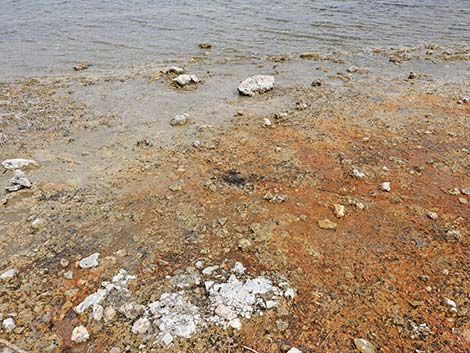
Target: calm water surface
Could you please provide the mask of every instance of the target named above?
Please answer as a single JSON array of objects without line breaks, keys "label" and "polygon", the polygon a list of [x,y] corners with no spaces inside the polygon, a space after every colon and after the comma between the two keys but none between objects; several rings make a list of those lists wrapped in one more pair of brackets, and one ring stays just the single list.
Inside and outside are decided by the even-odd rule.
[{"label": "calm water surface", "polygon": [[131,66],[173,58],[181,58],[204,54],[196,45],[200,42],[212,42],[215,46],[210,57],[246,57],[314,50],[350,50],[377,47],[428,44],[456,45],[470,43],[470,0],[216,0],[0,0],[0,75],[47,74],[68,70],[75,62],[88,61],[102,68],[111,68],[116,65]]}]

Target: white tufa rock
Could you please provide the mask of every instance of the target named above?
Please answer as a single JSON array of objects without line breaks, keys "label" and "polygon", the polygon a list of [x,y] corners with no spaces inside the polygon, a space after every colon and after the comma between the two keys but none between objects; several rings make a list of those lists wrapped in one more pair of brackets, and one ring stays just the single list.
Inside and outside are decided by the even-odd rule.
[{"label": "white tufa rock", "polygon": [[365,177],[367,175],[364,172],[358,169],[353,169],[351,173],[352,176],[356,178],[361,179]]},{"label": "white tufa rock", "polygon": [[267,118],[264,118],[261,125],[263,126],[261,127],[270,127],[272,126],[272,122]]},{"label": "white tufa rock", "polygon": [[8,319],[4,319],[2,323],[4,328],[5,332],[9,332],[13,330],[16,326],[14,319],[10,318],[6,318]]},{"label": "white tufa rock", "polygon": [[161,343],[165,346],[167,346],[171,344],[173,340],[173,336],[168,332],[162,334],[160,338]]},{"label": "white tufa rock", "polygon": [[428,217],[433,220],[437,220],[439,216],[438,217],[438,213],[430,211],[427,214]]},{"label": "white tufa rock", "polygon": [[31,188],[32,184],[32,183],[28,178],[25,173],[21,170],[18,169],[14,171],[14,176],[9,180],[11,184],[11,186],[6,187],[6,191],[12,192],[17,191],[23,188]]},{"label": "white tufa rock", "polygon": [[189,338],[195,333],[197,326],[201,320],[199,312],[199,308],[190,303],[185,296],[184,290],[179,292],[162,294],[159,300],[150,304],[149,305],[149,309],[156,319],[154,323],[163,334],[168,333],[174,336]]},{"label": "white tufa rock", "polygon": [[294,347],[293,346],[290,350],[289,348],[289,352],[288,350],[287,353],[302,353],[300,350]]},{"label": "white tufa rock", "polygon": [[76,343],[82,343],[86,342],[89,338],[89,334],[86,328],[87,327],[81,326],[77,326],[79,327],[75,327],[72,332],[71,340]]},{"label": "white tufa rock", "polygon": [[204,269],[202,272],[203,275],[210,275],[215,271],[220,268],[218,267],[220,266],[214,265],[216,266],[210,266]]},{"label": "white tufa rock", "polygon": [[0,279],[5,280],[13,278],[17,272],[17,269],[13,268],[7,270],[0,275]]},{"label": "white tufa rock", "polygon": [[96,267],[98,266],[98,259],[100,254],[99,253],[95,253],[79,261],[79,264],[80,268],[84,269]]},{"label": "white tufa rock", "polygon": [[97,304],[94,304],[93,307],[92,316],[95,321],[101,321],[101,320],[103,317],[104,313],[104,309],[101,305]]},{"label": "white tufa rock", "polygon": [[189,115],[187,114],[183,114],[181,115],[177,115],[173,118],[171,119],[170,124],[172,126],[181,126],[186,125],[189,121]]},{"label": "white tufa rock", "polygon": [[389,182],[383,182],[380,186],[381,190],[386,192],[390,192],[391,190],[391,183]]},{"label": "white tufa rock", "polygon": [[236,262],[232,270],[234,272],[240,274],[240,275],[245,273],[246,269],[242,263],[238,262]]},{"label": "white tufa rock", "polygon": [[240,83],[238,90],[240,94],[249,96],[253,96],[257,94],[263,93],[273,89],[275,81],[274,76],[262,75],[256,75],[249,78]]},{"label": "white tufa rock", "polygon": [[134,322],[134,323],[132,327],[132,332],[135,334],[140,334],[142,335],[146,333],[151,327],[151,322],[146,318],[141,318]]},{"label": "white tufa rock", "polygon": [[[114,291],[128,293],[127,286],[128,281],[137,278],[134,276],[128,275],[124,269],[120,269],[119,273],[113,277],[111,282],[106,281],[102,282],[102,287],[95,292],[89,295],[78,305],[74,309],[76,313],[81,314],[94,305],[100,304],[107,296],[110,292]],[[107,314],[106,309],[104,315],[106,320]]]},{"label": "white tufa rock", "polygon": [[8,159],[3,161],[2,164],[3,168],[6,169],[12,170],[19,169],[26,169],[30,167],[38,167],[39,165],[40,164],[36,161],[31,159],[13,158],[15,159]]}]

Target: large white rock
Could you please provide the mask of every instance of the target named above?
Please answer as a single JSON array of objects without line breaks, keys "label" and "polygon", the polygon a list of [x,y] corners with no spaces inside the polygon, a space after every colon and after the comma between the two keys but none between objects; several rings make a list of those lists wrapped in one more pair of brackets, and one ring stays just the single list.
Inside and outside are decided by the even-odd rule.
[{"label": "large white rock", "polygon": [[85,326],[78,326],[73,329],[71,339],[73,342],[80,343],[86,342],[89,338],[89,334]]},{"label": "large white rock", "polygon": [[99,253],[95,253],[93,254],[80,260],[79,265],[82,269],[85,269],[94,267],[98,266],[98,261],[97,261],[100,254]]},{"label": "large white rock", "polygon": [[2,164],[3,168],[12,170],[15,169],[23,169],[31,167],[38,167],[39,163],[36,160],[17,158],[13,158],[15,159],[8,159],[3,161]]},{"label": "large white rock", "polygon": [[238,91],[243,95],[252,96],[269,91],[274,87],[275,80],[273,76],[263,75],[256,75],[249,78],[240,83],[238,87]]},{"label": "large white rock", "polygon": [[193,84],[201,82],[200,81],[198,77],[194,75],[183,74],[178,76],[172,80],[177,83],[177,84],[181,86],[185,86],[189,84]]}]

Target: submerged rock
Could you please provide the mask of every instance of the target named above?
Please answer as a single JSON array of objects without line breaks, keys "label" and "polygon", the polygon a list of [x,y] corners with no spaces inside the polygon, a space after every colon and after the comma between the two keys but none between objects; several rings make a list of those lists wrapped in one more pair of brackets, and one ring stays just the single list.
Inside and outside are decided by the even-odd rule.
[{"label": "submerged rock", "polygon": [[242,81],[238,87],[239,93],[243,95],[252,96],[266,92],[270,90],[274,87],[275,80],[273,76],[263,75],[257,75]]},{"label": "submerged rock", "polygon": [[171,118],[170,125],[173,126],[181,126],[186,125],[189,121],[189,115],[187,114],[183,114],[181,115],[176,115],[172,120]]},{"label": "submerged rock", "polygon": [[200,81],[198,77],[194,75],[183,74],[178,76],[172,80],[179,85],[183,87],[189,84],[195,84],[200,82]]}]

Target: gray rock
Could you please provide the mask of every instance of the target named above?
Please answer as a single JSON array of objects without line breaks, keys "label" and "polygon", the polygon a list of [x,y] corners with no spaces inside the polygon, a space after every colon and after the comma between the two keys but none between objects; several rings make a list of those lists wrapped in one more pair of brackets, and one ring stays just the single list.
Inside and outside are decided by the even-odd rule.
[{"label": "gray rock", "polygon": [[13,159],[8,159],[3,161],[2,164],[3,168],[6,169],[12,170],[19,169],[26,169],[32,167],[39,167],[39,163],[37,161],[30,159],[15,158]]},{"label": "gray rock", "polygon": [[263,75],[256,75],[245,80],[241,82],[239,86],[238,85],[238,90],[240,94],[248,96],[252,96],[266,92],[270,90],[274,87],[275,80],[273,76]]},{"label": "gray rock", "polygon": [[381,190],[386,192],[390,192],[391,190],[391,186],[390,182],[383,182],[380,186]]}]

